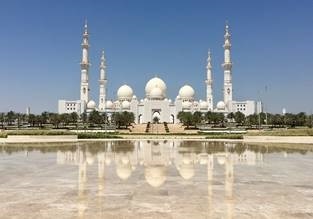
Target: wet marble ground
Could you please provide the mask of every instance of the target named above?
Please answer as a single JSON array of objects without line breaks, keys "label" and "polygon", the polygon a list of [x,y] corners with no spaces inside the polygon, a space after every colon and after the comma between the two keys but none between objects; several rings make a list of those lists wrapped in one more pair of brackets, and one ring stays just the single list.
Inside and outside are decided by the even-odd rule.
[{"label": "wet marble ground", "polygon": [[193,143],[192,147],[182,147],[181,142],[144,142],[128,142],[117,145],[106,143],[99,145],[75,145],[71,147],[60,147],[46,151],[41,151],[37,149],[16,151],[9,148],[3,149],[0,153],[0,218],[141,218],[196,218],[313,218],[313,155],[311,151],[282,149],[278,150],[268,151],[246,145],[219,143],[206,144],[201,142]]}]

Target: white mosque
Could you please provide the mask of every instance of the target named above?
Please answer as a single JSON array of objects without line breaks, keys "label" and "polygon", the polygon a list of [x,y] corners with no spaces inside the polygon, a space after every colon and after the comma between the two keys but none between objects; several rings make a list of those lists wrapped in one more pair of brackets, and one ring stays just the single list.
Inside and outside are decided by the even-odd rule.
[{"label": "white mosque", "polygon": [[70,100],[58,100],[58,113],[69,113],[76,112],[79,114],[86,112],[88,113],[94,110],[101,112],[106,112],[109,116],[115,112],[120,112],[124,111],[133,112],[135,116],[135,123],[139,124],[144,123],[152,122],[156,116],[160,122],[175,123],[180,123],[176,116],[180,111],[195,112],[195,111],[206,112],[208,111],[219,112],[226,114],[239,111],[247,115],[261,112],[262,109],[261,102],[249,100],[243,101],[233,101],[232,74],[232,70],[230,34],[228,23],[226,25],[224,39],[224,62],[222,66],[224,70],[224,87],[223,92],[224,100],[217,103],[215,108],[213,102],[213,83],[212,76],[211,53],[208,53],[206,78],[205,82],[206,86],[206,100],[195,100],[195,90],[188,84],[182,86],[179,91],[177,97],[173,101],[166,96],[167,88],[166,84],[160,77],[155,77],[149,80],[145,87],[145,98],[138,99],[129,85],[125,84],[120,87],[117,91],[117,100],[107,100],[107,91],[106,62],[104,52],[102,52],[100,66],[99,93],[99,101],[98,106],[95,101],[90,99],[89,94],[90,90],[89,83],[89,38],[87,22],[84,27],[83,39],[82,44],[81,79],[80,100],[68,101]]}]

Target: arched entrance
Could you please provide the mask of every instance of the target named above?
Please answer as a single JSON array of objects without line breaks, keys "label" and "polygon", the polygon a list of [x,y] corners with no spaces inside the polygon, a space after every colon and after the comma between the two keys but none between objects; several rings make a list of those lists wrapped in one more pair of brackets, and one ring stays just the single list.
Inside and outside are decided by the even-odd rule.
[{"label": "arched entrance", "polygon": [[138,117],[138,124],[142,124],[143,122],[143,118],[141,113]]},{"label": "arched entrance", "polygon": [[170,123],[174,124],[175,120],[175,117],[172,113],[170,116]]},{"label": "arched entrance", "polygon": [[158,120],[157,121],[159,122],[161,118],[160,112],[158,111],[154,111],[152,115],[151,122]]}]

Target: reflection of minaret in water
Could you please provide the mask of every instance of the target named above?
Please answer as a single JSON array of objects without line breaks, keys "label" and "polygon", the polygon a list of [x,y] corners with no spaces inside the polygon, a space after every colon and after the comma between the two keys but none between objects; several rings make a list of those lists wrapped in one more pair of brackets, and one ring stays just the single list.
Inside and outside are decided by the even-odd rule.
[{"label": "reflection of minaret in water", "polygon": [[104,186],[105,182],[104,178],[105,164],[105,153],[103,152],[98,152],[97,156],[98,160],[98,208],[102,210],[99,211],[100,216],[98,217],[103,218],[102,212],[103,213],[102,209],[103,203],[102,205],[102,201],[104,194]]},{"label": "reflection of minaret in water", "polygon": [[233,218],[233,211],[234,205],[233,196],[233,192],[234,174],[234,168],[233,163],[232,154],[231,154],[227,152],[225,156],[226,156],[225,165],[225,203],[227,208],[226,213],[226,218],[229,219]]},{"label": "reflection of minaret in water", "polygon": [[212,197],[213,193],[212,188],[213,174],[214,164],[214,160],[213,155],[208,155],[207,165],[208,183],[208,218],[212,218],[213,214]]},{"label": "reflection of minaret in water", "polygon": [[79,150],[79,160],[78,187],[78,217],[80,218],[84,218],[85,211],[87,207],[87,199],[85,191],[85,188],[87,180],[87,166],[86,157],[85,153],[81,150]]}]

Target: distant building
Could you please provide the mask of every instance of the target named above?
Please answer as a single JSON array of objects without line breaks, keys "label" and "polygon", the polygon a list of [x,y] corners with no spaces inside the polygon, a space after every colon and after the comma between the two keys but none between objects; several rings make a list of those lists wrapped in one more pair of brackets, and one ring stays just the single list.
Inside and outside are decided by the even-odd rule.
[{"label": "distant building", "polygon": [[81,77],[80,100],[69,101],[67,100],[59,100],[58,109],[58,113],[67,113],[76,112],[79,114],[86,112],[88,113],[94,110],[108,113],[109,117],[112,113],[126,111],[133,112],[135,116],[135,123],[143,123],[152,122],[156,116],[160,122],[178,123],[177,114],[181,111],[195,112],[196,111],[205,112],[209,111],[220,112],[226,114],[239,111],[246,115],[262,112],[262,106],[261,102],[257,102],[252,100],[238,101],[233,100],[232,72],[231,47],[229,26],[226,24],[224,39],[224,63],[222,64],[224,71],[224,85],[223,94],[224,100],[217,103],[216,107],[214,107],[213,100],[213,82],[212,75],[211,52],[208,53],[206,78],[205,82],[206,86],[206,100],[195,100],[195,90],[191,86],[187,84],[181,87],[175,100],[168,99],[166,93],[167,87],[164,81],[158,77],[154,77],[148,81],[145,87],[145,98],[140,100],[134,95],[133,90],[129,85],[125,84],[120,87],[117,91],[117,100],[107,100],[107,91],[106,62],[104,52],[101,53],[99,88],[99,100],[97,105],[95,101],[90,99],[89,92],[90,92],[89,81],[89,37],[87,25],[85,23],[82,44]]},{"label": "distant building", "polygon": [[30,112],[30,107],[27,107],[26,110],[26,115],[30,115],[31,111]]}]

